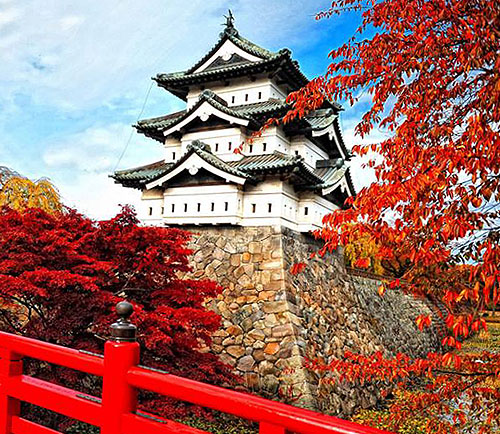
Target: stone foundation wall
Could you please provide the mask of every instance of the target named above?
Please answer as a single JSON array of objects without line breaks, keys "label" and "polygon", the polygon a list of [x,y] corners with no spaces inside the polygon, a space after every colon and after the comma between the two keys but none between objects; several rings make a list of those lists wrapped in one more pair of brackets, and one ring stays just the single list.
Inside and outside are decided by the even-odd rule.
[{"label": "stone foundation wall", "polygon": [[[278,392],[284,399],[299,405],[348,416],[359,405],[367,407],[377,401],[377,389],[373,386],[355,388],[339,385],[325,387],[321,379],[304,367],[305,360],[318,358],[327,362],[334,357],[341,357],[346,350],[367,355],[379,350],[389,355],[402,351],[419,357],[440,346],[436,328],[419,333],[414,321],[418,314],[430,313],[439,321],[431,306],[397,291],[389,291],[381,298],[377,292],[380,281],[347,273],[340,252],[324,258],[309,259],[310,254],[322,245],[310,236],[280,227],[216,227],[192,227],[195,237],[190,246],[193,250],[193,277],[214,279],[226,289],[219,297],[209,302],[209,307],[221,315],[223,321],[221,329],[215,333],[211,349],[243,377],[246,387],[261,394],[275,397]],[[305,262],[308,266],[303,273],[294,276],[289,271],[292,263]]]}]

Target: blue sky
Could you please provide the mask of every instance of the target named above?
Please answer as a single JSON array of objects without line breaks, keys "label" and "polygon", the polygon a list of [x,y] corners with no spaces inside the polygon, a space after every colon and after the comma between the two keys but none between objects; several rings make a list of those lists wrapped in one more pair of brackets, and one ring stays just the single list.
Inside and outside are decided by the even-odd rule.
[{"label": "blue sky", "polygon": [[[131,133],[131,126],[139,115],[151,82],[150,77],[159,72],[170,72],[184,69],[192,65],[216,43],[227,8],[232,9],[236,19],[236,26],[242,35],[269,49],[290,48],[307,76],[311,78],[324,72],[328,64],[327,53],[351,36],[357,24],[357,16],[315,21],[315,12],[328,7],[329,1],[280,0],[210,1],[146,0],[77,0],[0,0],[0,51],[1,55],[0,94],[0,165],[6,165],[31,178],[48,177],[59,187],[65,203],[94,218],[108,218],[117,212],[120,203],[138,203],[139,192],[115,185],[108,176],[114,169]],[[134,132],[118,168],[126,168],[162,159],[161,145]],[[142,118],[162,115],[182,108],[184,103],[154,85],[147,100]],[[347,146],[353,145],[353,128],[360,116],[362,105],[354,108],[346,106],[342,119]],[[355,164],[355,182],[358,188],[372,179],[371,174],[359,169],[359,164]]]}]

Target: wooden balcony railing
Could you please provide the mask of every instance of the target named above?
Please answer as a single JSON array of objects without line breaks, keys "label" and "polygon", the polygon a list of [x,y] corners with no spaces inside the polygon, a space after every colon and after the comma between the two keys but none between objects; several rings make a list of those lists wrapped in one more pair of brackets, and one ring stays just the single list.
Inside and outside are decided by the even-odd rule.
[{"label": "wooden balcony railing", "polygon": [[[106,343],[103,357],[11,334],[0,332],[0,434],[58,434],[53,430],[24,419],[20,413],[20,403],[24,401],[86,423],[99,427],[101,434],[200,434],[205,432],[180,423],[146,414],[137,410],[137,390],[143,389],[215,410],[231,414],[258,423],[260,434],[382,434],[384,431],[287,405],[248,394],[198,382],[139,366],[140,348],[135,339],[135,327],[127,321],[132,311],[132,305],[122,301],[117,309],[123,318],[112,326],[112,339]],[[23,374],[23,357],[29,357],[103,377],[102,397],[95,397]]]}]

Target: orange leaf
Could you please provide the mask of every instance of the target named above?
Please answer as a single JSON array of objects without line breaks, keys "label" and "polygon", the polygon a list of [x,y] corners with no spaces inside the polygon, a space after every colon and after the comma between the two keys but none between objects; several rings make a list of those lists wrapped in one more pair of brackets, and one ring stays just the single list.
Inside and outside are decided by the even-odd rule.
[{"label": "orange leaf", "polygon": [[370,258],[360,258],[355,261],[354,266],[356,268],[367,269],[370,265]]},{"label": "orange leaf", "polygon": [[291,274],[296,275],[303,272],[305,270],[306,266],[306,264],[302,262],[298,263],[295,263],[291,266],[290,270]]}]

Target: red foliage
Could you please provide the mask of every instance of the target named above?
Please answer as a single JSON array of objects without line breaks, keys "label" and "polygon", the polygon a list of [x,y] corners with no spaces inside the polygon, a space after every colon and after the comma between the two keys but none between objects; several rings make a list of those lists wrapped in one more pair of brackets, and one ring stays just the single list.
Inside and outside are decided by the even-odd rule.
[{"label": "red foliage", "polygon": [[[346,43],[330,53],[332,62],[325,75],[314,80],[303,89],[288,96],[295,108],[282,119],[287,122],[321,106],[326,99],[346,100],[353,104],[362,94],[371,96],[371,104],[356,128],[356,134],[364,138],[376,127],[387,132],[387,138],[379,143],[353,146],[353,153],[364,156],[372,152],[380,156],[367,164],[375,170],[377,182],[361,190],[357,196],[348,200],[350,207],[325,217],[323,229],[316,234],[325,240],[323,253],[354,242],[362,237],[377,244],[380,259],[391,266],[393,275],[402,279],[401,286],[419,296],[431,295],[442,300],[448,308],[447,324],[451,333],[442,342],[453,349],[459,348],[463,339],[485,325],[480,315],[487,307],[495,307],[500,301],[500,206],[498,198],[500,185],[500,6],[496,0],[335,0],[328,11],[319,14],[318,19],[355,11],[362,16],[362,22],[356,34]],[[471,364],[465,368],[473,381],[466,389],[475,396],[459,406],[464,409],[456,420],[459,426],[476,417],[477,426],[482,432],[497,429],[500,421],[498,393],[484,381],[485,376],[479,364]],[[423,412],[431,401],[453,396],[460,401],[461,392],[453,376],[438,376],[432,380],[437,387],[419,403]],[[499,358],[482,355],[488,365],[488,376],[499,376]],[[449,353],[435,358],[428,369],[435,373],[439,366],[455,360],[455,356]],[[436,418],[432,430],[439,432],[458,430],[453,424]],[[420,328],[430,325],[430,318],[420,317],[417,321]],[[338,364],[335,369],[350,372],[346,365]],[[379,371],[391,364],[381,361]]]},{"label": "red foliage", "polygon": [[[198,351],[209,344],[211,335],[220,326],[220,317],[204,307],[204,300],[220,293],[221,288],[214,281],[181,279],[179,273],[189,272],[187,243],[192,235],[184,231],[157,227],[140,227],[132,210],[126,208],[113,219],[97,223],[73,211],[65,214],[50,215],[40,210],[33,209],[21,214],[4,207],[0,212],[0,324],[4,330],[70,347],[100,352],[107,336],[109,324],[117,320],[113,307],[119,301],[125,298],[134,304],[136,310],[131,320],[138,326],[138,339],[143,349],[141,363],[194,379],[218,384],[231,378],[229,371],[214,355]],[[143,407],[167,415],[179,414],[183,406],[151,396],[144,396]],[[66,380],[88,388],[89,380],[54,367],[45,367],[38,373],[53,380]]]},{"label": "red foliage", "polygon": [[294,263],[290,268],[290,270],[291,274],[296,275],[302,273],[305,269],[306,268],[306,264],[302,262],[298,262],[300,263]]}]

